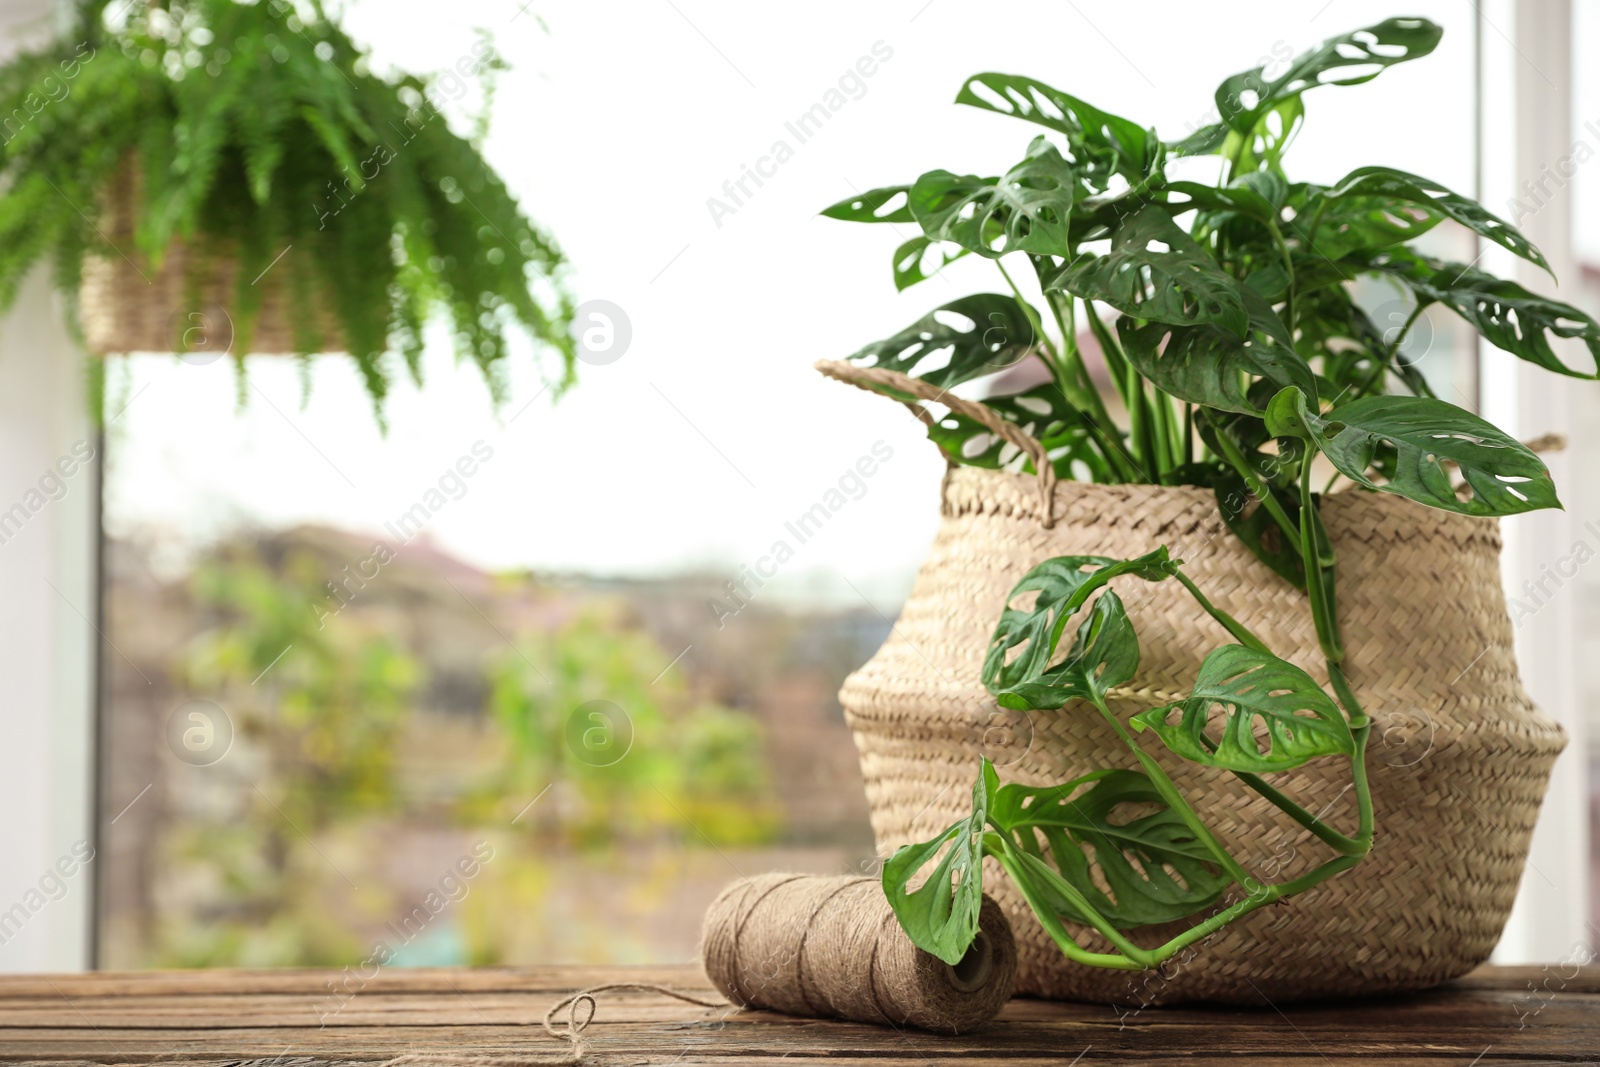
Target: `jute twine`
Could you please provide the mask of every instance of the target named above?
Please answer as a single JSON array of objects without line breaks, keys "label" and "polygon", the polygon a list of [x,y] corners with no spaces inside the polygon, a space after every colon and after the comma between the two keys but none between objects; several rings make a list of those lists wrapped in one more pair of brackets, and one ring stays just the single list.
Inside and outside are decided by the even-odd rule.
[{"label": "jute twine", "polygon": [[[981,904],[979,933],[967,955],[954,967],[915,947],[900,928],[876,879],[849,876],[833,877],[779,873],[744,879],[723,890],[707,911],[702,932],[702,961],[707,976],[730,1003],[717,1002],[667,987],[640,983],[607,984],[579,991],[553,1004],[543,1018],[544,1033],[568,1047],[559,1051],[506,1055],[463,1053],[408,1053],[386,1061],[379,1067],[541,1067],[582,1063],[590,1049],[584,1037],[603,993],[640,992],[662,995],[701,1007],[736,1012],[748,1007],[799,1015],[843,1019],[954,1034],[966,1033],[992,1020],[1011,996],[1018,961],[1008,919],[995,901],[986,896]],[[556,1025],[565,1012],[565,1027]]]},{"label": "jute twine", "polygon": [[1008,921],[996,903],[985,896],[980,913],[980,933],[965,957],[953,966],[917,948],[900,928],[876,878],[770,874],[739,881],[725,890],[708,909],[702,935],[702,963],[713,984],[735,1004],[798,1015],[844,1019],[955,1034],[966,1033],[992,1020],[1012,994],[1017,953]]},{"label": "jute twine", "polygon": [[[1366,761],[1378,827],[1373,851],[1361,864],[1314,889],[1230,925],[1153,972],[1121,974],[1075,964],[1065,959],[992,860],[983,882],[1011,917],[1019,954],[1018,993],[1135,1005],[1205,1000],[1245,1004],[1425,988],[1465,973],[1489,957],[1514,900],[1549,771],[1566,742],[1560,726],[1533,705],[1520,685],[1499,568],[1500,535],[1496,521],[1428,509],[1392,495],[1351,490],[1325,497],[1322,509],[1338,561],[1338,610],[1347,650],[1346,672],[1373,722]],[[981,685],[980,669],[996,621],[1016,581],[1041,560],[1070,553],[1129,558],[1165,544],[1210,599],[1322,682],[1327,676],[1303,594],[1269,571],[1222,524],[1212,492],[1186,487],[1060,483],[1044,505],[1037,476],[960,467],[951,467],[942,484],[942,522],[899,620],[875,657],[847,679],[839,695],[857,742],[876,836],[881,850],[929,838],[964,815],[979,754],[995,760],[1003,780],[1042,787],[1134,760],[1107,723],[1070,705],[1058,711],[1022,713],[999,708]],[[1295,877],[1330,855],[1325,847],[1226,772],[1197,767],[1142,739],[1204,819],[1254,876],[1273,883]],[[1175,583],[1117,582],[1139,639],[1142,657],[1134,681],[1112,693],[1111,708],[1122,717],[1187,695],[1205,654],[1231,639]],[[1346,833],[1357,825],[1347,763],[1325,758],[1270,778],[1273,784]],[[1159,945],[1191,922],[1133,930],[1137,943]],[[1091,930],[1068,926],[1087,948],[1108,950]]]},{"label": "jute twine", "polygon": [[[608,993],[642,992],[666,996],[707,1008],[722,1008],[727,1006],[667,987],[642,983],[612,983],[585,989],[560,1000],[547,1011],[542,1026],[549,1037],[568,1044],[566,1051],[520,1055],[488,1055],[445,1053],[408,1053],[384,1062],[380,1067],[553,1067],[582,1063],[589,1047],[582,1036],[595,1017],[599,995]],[[558,1030],[555,1025],[556,1016],[564,1009],[567,1013],[566,1030]]]}]

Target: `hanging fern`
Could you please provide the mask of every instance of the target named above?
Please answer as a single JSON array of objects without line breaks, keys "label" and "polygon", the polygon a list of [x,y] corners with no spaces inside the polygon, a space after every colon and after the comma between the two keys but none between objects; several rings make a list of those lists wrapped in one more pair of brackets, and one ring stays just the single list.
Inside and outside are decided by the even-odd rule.
[{"label": "hanging fern", "polygon": [[[556,356],[556,390],[573,381],[572,308],[562,254],[550,236],[531,222],[473,144],[454,133],[430,101],[429,78],[373,74],[363,53],[324,11],[320,1],[173,0],[169,3],[86,1],[78,7],[76,28],[52,47],[16,56],[0,70],[0,307],[10,306],[29,267],[53,252],[59,287],[74,298],[86,256],[120,256],[99,227],[106,193],[125,168],[136,167],[135,250],[157,268],[177,241],[201,251],[222,249],[239,259],[229,313],[234,322],[234,352],[240,367],[260,312],[261,288],[250,284],[290,245],[296,258],[286,288],[298,354],[310,355],[328,344],[318,323],[335,321],[379,414],[400,362],[419,383],[423,324],[438,309],[449,313],[457,356],[478,364],[497,403],[506,397],[506,333],[519,326]],[[489,81],[503,65],[483,40],[464,61]]]}]

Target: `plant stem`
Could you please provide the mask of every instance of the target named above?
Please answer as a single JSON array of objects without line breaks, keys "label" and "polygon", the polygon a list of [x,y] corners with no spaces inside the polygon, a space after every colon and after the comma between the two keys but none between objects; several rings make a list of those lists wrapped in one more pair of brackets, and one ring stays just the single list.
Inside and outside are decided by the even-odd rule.
[{"label": "plant stem", "polygon": [[1002,263],[997,258],[994,262],[1010,288],[1017,303],[1028,319],[1034,334],[1036,345],[1041,351],[1047,365],[1065,394],[1071,399],[1074,395],[1073,388],[1068,383],[1064,375],[1065,368],[1060,356],[1056,352],[1043,326],[1043,322],[1032,305],[1023,295]]},{"label": "plant stem", "polygon": [[1203,823],[1159,764],[1142,749],[1107,706],[1103,697],[1096,696],[1093,701],[1102,715],[1132,752],[1151,781],[1168,805],[1183,821],[1234,880],[1244,885],[1251,877]]},{"label": "plant stem", "polygon": [[1264,886],[1254,883],[1258,888],[1251,890],[1248,883],[1240,883],[1250,893],[1247,898],[1212,916],[1157,948],[1147,952],[1158,963],[1165,960],[1183,948],[1207,936],[1231,922],[1263,906],[1304,891],[1353,866],[1360,860],[1357,856],[1341,855],[1326,862],[1304,875],[1287,882]]},{"label": "plant stem", "polygon": [[1225,458],[1241,475],[1252,492],[1259,500],[1293,544],[1301,545],[1301,532],[1289,517],[1270,490],[1226,432],[1208,413],[1206,417],[1215,432],[1215,436]]},{"label": "plant stem", "polygon": [[1288,282],[1286,301],[1287,325],[1292,338],[1297,319],[1295,273],[1289,251],[1277,222],[1273,220],[1268,223],[1269,230],[1282,259]]},{"label": "plant stem", "polygon": [[1053,910],[1034,897],[1029,880],[1017,869],[1016,861],[1008,848],[994,855],[1020,892],[1041,924],[1068,958],[1087,965],[1126,970],[1141,970],[1151,965],[1141,960],[1137,961],[1122,953],[1110,954],[1089,952],[1077,944]]},{"label": "plant stem", "polygon": [[1338,832],[1293,800],[1256,775],[1244,772],[1234,772],[1237,778],[1287,814],[1296,822],[1343,855],[1364,856],[1370,848],[1370,833],[1364,840],[1359,828],[1357,838],[1352,838]]},{"label": "plant stem", "polygon": [[1128,399],[1128,408],[1130,423],[1130,441],[1133,447],[1133,455],[1136,461],[1140,462],[1147,481],[1151,483],[1158,482],[1155,465],[1151,453],[1151,438],[1145,393],[1142,388],[1142,379],[1131,365],[1126,368],[1124,394]]},{"label": "plant stem", "polygon": [[1023,309],[1044,349],[1042,357],[1054,383],[1070,404],[1087,418],[1103,453],[1125,483],[1136,483],[1144,480],[1143,472],[1122,443],[1119,432],[1084,367],[1074,336],[1049,293],[1045,298],[1063,335],[1061,355],[1050,345],[1041,320],[1031,303],[1026,299],[1002,263],[996,259],[996,264],[1011,290],[1016,301]]},{"label": "plant stem", "polygon": [[1319,525],[1315,501],[1311,489],[1311,454],[1308,446],[1301,462],[1300,483],[1301,506],[1299,539],[1309,598],[1317,635],[1325,657],[1333,665],[1343,661],[1344,653],[1334,616],[1332,597],[1328,585],[1332,572],[1332,559],[1324,557],[1318,534]]},{"label": "plant stem", "polygon": [[1180,569],[1174,569],[1174,575],[1185,587],[1204,610],[1223,626],[1239,643],[1262,653],[1271,654],[1266,645],[1246,627],[1229,614],[1214,606],[1193,581]]},{"label": "plant stem", "polygon": [[1085,400],[1087,414],[1104,426],[1114,428],[1115,424],[1089,374],[1076,341],[1074,305],[1074,299],[1068,294],[1064,308],[1053,293],[1045,292],[1045,301],[1050,308],[1063,338],[1063,348],[1068,354],[1072,363],[1072,370],[1081,383],[1081,390]]}]

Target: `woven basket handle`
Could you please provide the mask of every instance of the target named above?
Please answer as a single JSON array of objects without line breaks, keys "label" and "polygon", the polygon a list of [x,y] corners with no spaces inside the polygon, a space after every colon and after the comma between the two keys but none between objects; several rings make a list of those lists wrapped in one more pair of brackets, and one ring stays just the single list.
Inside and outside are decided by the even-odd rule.
[{"label": "woven basket handle", "polygon": [[[874,392],[879,385],[927,401],[939,403],[977,422],[1028,456],[1036,470],[1040,496],[1040,522],[1047,529],[1053,526],[1053,492],[1057,480],[1053,464],[1042,443],[1015,424],[1002,418],[988,406],[952,395],[947,390],[892,369],[877,367],[863,367],[843,361],[821,360],[813,365],[825,376]],[[921,421],[932,426],[932,416],[920,405],[906,404]]]}]

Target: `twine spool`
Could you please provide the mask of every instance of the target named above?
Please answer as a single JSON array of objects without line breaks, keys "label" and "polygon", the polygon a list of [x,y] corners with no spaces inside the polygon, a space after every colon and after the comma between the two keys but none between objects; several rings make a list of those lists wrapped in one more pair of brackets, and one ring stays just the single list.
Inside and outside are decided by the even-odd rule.
[{"label": "twine spool", "polygon": [[964,1034],[992,1020],[1011,996],[1016,972],[1016,950],[1009,922],[995,901],[983,897],[977,938],[963,959],[953,966],[915,947],[899,926],[876,878],[770,874],[738,881],[722,892],[707,911],[702,936],[702,965],[713,984],[734,1004],[798,1015],[914,1027],[939,1033]]}]

